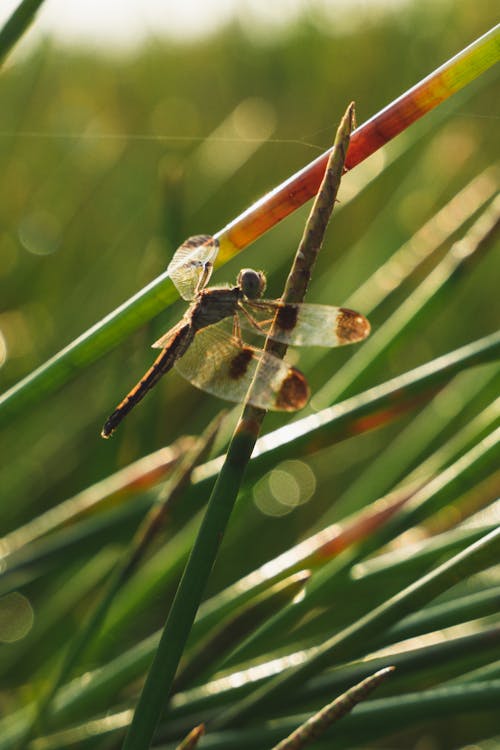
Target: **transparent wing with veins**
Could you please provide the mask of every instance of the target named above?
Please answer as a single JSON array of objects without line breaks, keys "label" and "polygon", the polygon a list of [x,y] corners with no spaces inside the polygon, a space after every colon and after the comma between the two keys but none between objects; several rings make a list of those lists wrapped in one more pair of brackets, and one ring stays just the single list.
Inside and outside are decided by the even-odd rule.
[{"label": "transparent wing with veins", "polygon": [[304,376],[297,370],[275,356],[245,344],[228,333],[226,321],[200,330],[195,336],[188,350],[175,364],[176,369],[193,385],[220,398],[235,402],[243,402],[252,383],[252,389],[249,403],[261,408],[274,410],[293,411],[301,408],[307,403],[309,396],[309,389]]},{"label": "transparent wing with veins", "polygon": [[276,341],[298,346],[312,346],[335,347],[360,341],[367,337],[370,331],[370,324],[364,316],[357,312],[346,308],[303,303],[299,304],[282,303],[278,300],[247,300],[242,304],[248,315],[243,314],[239,316],[242,327],[264,335],[270,335]]},{"label": "transparent wing with veins", "polygon": [[167,272],[182,297],[186,300],[192,300],[200,290],[206,286],[212,273],[213,263],[219,251],[219,243],[215,238],[209,235],[197,235],[187,239],[176,251],[170,263],[167,268]]}]

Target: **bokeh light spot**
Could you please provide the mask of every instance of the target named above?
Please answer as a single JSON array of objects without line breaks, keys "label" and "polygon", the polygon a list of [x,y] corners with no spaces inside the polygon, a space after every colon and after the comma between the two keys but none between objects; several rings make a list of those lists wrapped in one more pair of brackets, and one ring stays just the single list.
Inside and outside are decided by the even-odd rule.
[{"label": "bokeh light spot", "polygon": [[261,479],[254,488],[253,494],[255,504],[265,515],[278,516],[286,515],[299,505],[308,501],[314,493],[316,486],[316,479],[314,473],[306,463],[296,460],[288,460],[283,462]]},{"label": "bokeh light spot", "polygon": [[58,222],[53,215],[45,211],[39,210],[25,216],[21,221],[19,225],[18,232],[19,239],[24,248],[35,255],[48,255],[56,251],[59,246],[60,227]]},{"label": "bokeh light spot", "polygon": [[34,613],[31,605],[28,599],[23,595],[17,592],[12,592],[0,598],[0,641],[6,643],[11,643],[20,640],[26,636],[32,628],[34,620]]},{"label": "bokeh light spot", "polygon": [[0,368],[4,364],[7,358],[7,346],[5,338],[1,330],[0,331]]}]

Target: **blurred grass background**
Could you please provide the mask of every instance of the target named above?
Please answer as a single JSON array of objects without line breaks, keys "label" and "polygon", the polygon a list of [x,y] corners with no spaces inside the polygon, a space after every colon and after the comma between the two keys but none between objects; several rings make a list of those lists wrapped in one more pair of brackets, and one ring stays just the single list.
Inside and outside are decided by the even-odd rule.
[{"label": "blurred grass background", "polygon": [[[348,102],[355,99],[360,123],[492,26],[496,21],[493,4],[479,0],[440,1],[336,13],[334,2],[313,4],[297,20],[275,32],[248,24],[243,15],[215,33],[195,41],[166,41],[159,36],[126,53],[66,46],[47,37],[24,54],[13,56],[2,73],[0,120],[1,199],[0,204],[0,390],[7,389],[163,271],[177,245],[191,234],[217,231],[261,195],[329,147],[337,123]],[[127,419],[108,443],[98,437],[104,419],[149,366],[154,356],[149,346],[185,310],[180,302],[61,390],[0,431],[0,523],[4,534],[123,466],[184,434],[199,434],[222,403],[194,389],[173,371]],[[497,159],[499,105],[493,70],[416,125],[349,175],[307,301],[340,304],[459,190]],[[413,414],[390,425],[322,451],[306,461],[309,500],[292,511],[274,502],[258,508],[247,495],[244,521],[260,541],[240,554],[228,539],[211,581],[214,592],[301,539],[323,514],[342,517],[365,502],[347,491],[361,471],[413,423]],[[452,290],[386,358],[367,388],[493,331],[499,324],[498,260],[492,252],[454,282]],[[213,283],[232,281],[242,265],[266,270],[269,296],[279,295],[307,213],[305,206],[213,275]],[[494,386],[469,400],[466,386],[432,405],[434,418],[457,411],[439,438],[449,439],[489,402]],[[296,360],[317,392],[353,351],[318,352],[302,350]],[[58,577],[23,589],[35,609],[59,587]],[[73,547],[60,580],[66,580],[90,552],[85,543]],[[371,320],[373,329],[410,294],[405,286]],[[143,636],[161,624],[161,616],[153,605],[138,629]],[[62,638],[67,637],[86,604],[81,601],[72,616],[56,625]],[[457,747],[443,736],[436,745],[418,745],[418,750]],[[282,416],[270,415],[266,429],[283,424]],[[119,544],[131,531],[127,525],[110,542]],[[429,271],[424,265],[414,283]]]}]

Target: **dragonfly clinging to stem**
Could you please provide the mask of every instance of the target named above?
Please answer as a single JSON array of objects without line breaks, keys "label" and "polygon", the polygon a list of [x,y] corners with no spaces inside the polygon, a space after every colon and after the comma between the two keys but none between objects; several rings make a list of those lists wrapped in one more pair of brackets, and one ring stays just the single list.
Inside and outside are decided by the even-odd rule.
[{"label": "dragonfly clinging to stem", "polygon": [[[207,287],[219,246],[215,238],[208,235],[198,235],[188,239],[177,249],[167,270],[180,295],[191,303],[183,318],[152,346],[163,350],[149,370],[120,403],[106,421],[101,434],[107,439],[126,415],[156,383],[159,379],[175,365],[179,372],[195,386],[226,400],[240,402],[248,395],[248,402],[258,407],[272,410],[293,411],[303,408],[309,399],[309,387],[303,373],[272,354],[244,343],[241,334],[241,326],[285,344],[334,347],[360,341],[370,333],[370,325],[364,316],[347,308],[309,304],[295,304],[261,298],[267,282],[262,272],[249,269],[240,270],[235,286]],[[232,333],[226,330],[228,319],[232,320]]]}]

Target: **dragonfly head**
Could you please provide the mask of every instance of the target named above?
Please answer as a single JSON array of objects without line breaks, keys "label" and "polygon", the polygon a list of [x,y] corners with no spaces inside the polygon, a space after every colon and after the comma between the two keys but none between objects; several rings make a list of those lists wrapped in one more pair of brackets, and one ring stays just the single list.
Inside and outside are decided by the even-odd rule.
[{"label": "dragonfly head", "polygon": [[261,297],[266,287],[266,278],[263,272],[250,269],[242,269],[239,273],[237,279],[237,283],[244,295],[250,299],[256,299]]}]

